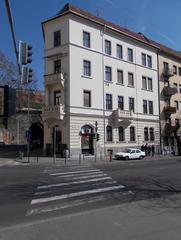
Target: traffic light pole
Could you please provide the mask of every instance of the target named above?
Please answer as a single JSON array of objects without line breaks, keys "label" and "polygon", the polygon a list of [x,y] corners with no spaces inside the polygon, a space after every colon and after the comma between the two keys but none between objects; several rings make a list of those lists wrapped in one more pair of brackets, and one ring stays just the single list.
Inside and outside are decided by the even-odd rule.
[{"label": "traffic light pole", "polygon": [[27,145],[27,150],[28,164],[30,161],[30,93],[28,88],[28,130]]}]

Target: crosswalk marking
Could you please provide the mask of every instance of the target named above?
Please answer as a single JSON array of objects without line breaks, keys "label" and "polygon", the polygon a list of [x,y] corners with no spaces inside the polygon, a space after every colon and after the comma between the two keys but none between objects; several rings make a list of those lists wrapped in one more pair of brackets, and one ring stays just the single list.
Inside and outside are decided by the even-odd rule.
[{"label": "crosswalk marking", "polygon": [[59,173],[55,173],[49,174],[53,176],[60,175],[58,176],[71,175],[83,173],[96,172],[102,172],[102,171],[95,169],[93,170],[89,170],[81,171],[67,172],[61,173],[63,172]]},{"label": "crosswalk marking", "polygon": [[[71,180],[82,179],[86,179],[90,178],[99,177],[107,176],[107,174],[105,173],[101,173],[99,174],[100,173],[92,175],[84,176],[85,175],[81,176],[75,177],[70,178],[72,177],[67,177],[67,179],[73,179]],[[62,176],[57,176],[57,178],[62,178]]]},{"label": "crosswalk marking", "polygon": [[102,188],[89,190],[76,192],[72,193],[59,195],[45,198],[34,199],[31,201],[31,205],[38,204],[38,203],[42,203],[54,201],[65,199],[79,196],[88,195],[92,194],[97,193],[105,192],[115,190],[122,189],[125,187],[122,185],[117,185],[119,186],[114,186]]},{"label": "crosswalk marking", "polygon": [[100,178],[96,178],[85,180],[76,181],[70,182],[60,183],[45,185],[36,187],[38,188],[36,189],[44,189],[54,187],[66,186],[70,185],[86,183],[90,182],[105,181],[103,180],[113,179],[110,177],[104,177]]}]

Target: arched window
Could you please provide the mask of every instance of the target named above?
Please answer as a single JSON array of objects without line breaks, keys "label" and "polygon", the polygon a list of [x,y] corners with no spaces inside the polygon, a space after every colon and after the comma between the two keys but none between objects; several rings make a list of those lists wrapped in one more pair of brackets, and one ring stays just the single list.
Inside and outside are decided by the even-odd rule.
[{"label": "arched window", "polygon": [[150,141],[154,141],[155,137],[154,136],[154,128],[150,128]]},{"label": "arched window", "polygon": [[130,127],[130,141],[135,141],[135,127],[131,126],[133,127]]},{"label": "arched window", "polygon": [[149,140],[148,131],[148,127],[145,127],[144,130],[144,140],[147,141]]},{"label": "arched window", "polygon": [[107,142],[112,142],[113,138],[112,137],[112,127],[111,126],[107,126],[106,128],[107,138]]},{"label": "arched window", "polygon": [[120,126],[118,129],[119,133],[119,141],[124,141],[125,139],[124,132],[124,128]]}]

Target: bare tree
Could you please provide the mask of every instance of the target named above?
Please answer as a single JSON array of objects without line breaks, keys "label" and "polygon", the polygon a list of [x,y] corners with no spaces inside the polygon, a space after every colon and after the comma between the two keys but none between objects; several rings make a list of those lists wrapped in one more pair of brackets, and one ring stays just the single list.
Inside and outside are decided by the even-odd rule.
[{"label": "bare tree", "polygon": [[31,89],[36,90],[38,89],[37,84],[37,80],[35,76],[35,74],[33,74],[33,81],[29,84],[21,84],[20,76],[18,71],[18,67],[11,61],[0,51],[0,85],[7,85],[14,88],[19,89]]}]

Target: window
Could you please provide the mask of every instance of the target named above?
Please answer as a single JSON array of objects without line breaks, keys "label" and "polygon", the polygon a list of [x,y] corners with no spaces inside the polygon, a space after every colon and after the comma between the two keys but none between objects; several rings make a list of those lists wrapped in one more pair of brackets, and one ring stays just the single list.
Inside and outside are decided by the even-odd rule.
[{"label": "window", "polygon": [[179,93],[181,93],[181,84],[179,84]]},{"label": "window", "polygon": [[124,141],[125,139],[124,132],[124,128],[120,126],[118,129],[119,137],[119,141]]},{"label": "window", "polygon": [[148,78],[148,90],[151,91],[153,90],[152,85],[152,78]]},{"label": "window", "polygon": [[61,32],[60,31],[56,31],[55,33],[54,31],[54,47],[60,46],[61,44]]},{"label": "window", "polygon": [[144,76],[142,76],[142,89],[148,90],[147,89],[147,78]]},{"label": "window", "polygon": [[178,103],[179,102],[175,100],[174,103],[175,108],[176,106],[176,110],[179,110]]},{"label": "window", "polygon": [[146,66],[146,54],[142,53],[142,65],[145,66]]},{"label": "window", "polygon": [[112,95],[110,94],[106,94],[106,109],[108,110],[112,110]]},{"label": "window", "polygon": [[130,141],[135,141],[135,128],[134,127],[130,127]]},{"label": "window", "polygon": [[143,100],[143,113],[146,114],[147,114],[147,100]]},{"label": "window", "polygon": [[112,68],[107,66],[105,66],[105,80],[108,81],[112,81]]},{"label": "window", "polygon": [[133,50],[129,48],[128,48],[127,52],[128,50],[128,61],[133,62]]},{"label": "window", "polygon": [[144,130],[144,141],[148,141],[149,140],[148,133],[148,127],[145,127]]},{"label": "window", "polygon": [[181,66],[180,68],[179,66],[178,71],[179,76],[181,76]]},{"label": "window", "polygon": [[134,77],[133,73],[128,73],[128,86],[134,86]]},{"label": "window", "polygon": [[54,91],[54,105],[59,105],[60,104],[61,96],[61,91]]},{"label": "window", "polygon": [[111,55],[111,42],[107,40],[105,40],[105,53],[109,55]]},{"label": "window", "polygon": [[154,136],[154,128],[150,128],[150,141],[154,141],[155,137]]},{"label": "window", "polygon": [[130,97],[129,98],[129,111],[133,111],[134,113],[134,98]]},{"label": "window", "polygon": [[169,67],[168,63],[167,62],[163,62],[163,67],[164,71],[168,71]]},{"label": "window", "polygon": [[107,126],[106,128],[107,138],[107,142],[112,142],[113,139],[112,134],[112,127],[111,126]]},{"label": "window", "polygon": [[122,47],[121,45],[117,44],[117,58],[122,59],[123,56]]},{"label": "window", "polygon": [[90,33],[85,31],[83,31],[83,46],[89,48],[90,48]]},{"label": "window", "polygon": [[153,89],[152,82],[152,78],[147,77],[143,76],[142,77],[142,89],[152,91]]},{"label": "window", "polygon": [[123,76],[123,71],[121,70],[117,70],[117,83],[122,84],[124,83]]},{"label": "window", "polygon": [[86,76],[91,76],[91,62],[86,60],[84,60],[83,63],[83,75]]},{"label": "window", "polygon": [[149,114],[153,114],[153,102],[151,101],[149,101]]},{"label": "window", "polygon": [[173,72],[176,76],[177,74],[177,66],[173,65]]},{"label": "window", "polygon": [[152,68],[152,57],[148,55],[147,56],[147,66],[151,68]]},{"label": "window", "polygon": [[124,110],[124,97],[122,96],[118,96],[118,108],[121,108],[119,109]]},{"label": "window", "polygon": [[58,60],[54,61],[54,73],[60,73],[61,71],[61,60]]},{"label": "window", "polygon": [[84,106],[87,107],[91,107],[91,92],[90,91],[84,90],[83,92],[83,96],[84,100],[83,98],[84,104]]}]

